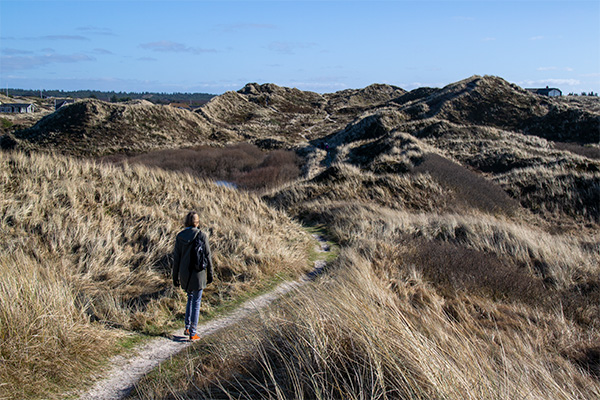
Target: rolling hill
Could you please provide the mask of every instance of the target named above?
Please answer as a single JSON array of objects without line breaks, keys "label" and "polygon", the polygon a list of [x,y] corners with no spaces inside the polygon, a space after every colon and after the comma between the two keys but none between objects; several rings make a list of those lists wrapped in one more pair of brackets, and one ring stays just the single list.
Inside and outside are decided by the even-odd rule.
[{"label": "rolling hill", "polygon": [[[542,98],[494,76],[474,76],[441,88],[420,88],[410,91],[384,84],[323,95],[270,84],[252,84],[216,97],[194,112],[137,102],[117,105],[94,100],[80,101],[40,120],[34,127],[2,137],[2,237],[12,250],[1,254],[0,266],[7,277],[19,257],[12,255],[17,248],[28,266],[42,260],[43,269],[26,270],[43,277],[39,286],[14,280],[4,290],[15,297],[19,287],[64,293],[51,310],[70,309],[66,324],[52,328],[76,344],[82,332],[68,327],[71,320],[83,324],[98,335],[157,329],[156,325],[173,323],[163,315],[181,300],[168,295],[166,234],[176,229],[177,216],[204,198],[210,205],[201,213],[213,231],[221,287],[210,293],[213,305],[219,303],[224,292],[235,297],[277,275],[280,266],[291,274],[301,271],[306,238],[297,223],[320,227],[342,247],[340,257],[301,293],[296,293],[258,316],[208,339],[160,368],[137,386],[134,397],[147,398],[522,398],[591,399],[600,396],[600,307],[600,99]],[[252,143],[265,151],[294,150],[302,159],[302,175],[254,193],[220,187],[191,175],[131,164],[105,165],[84,159],[123,154],[137,164],[185,147],[189,159],[208,153],[191,151],[242,143],[246,147],[230,148],[229,159],[261,151],[247,146]],[[49,372],[49,367],[17,357],[32,349],[14,334],[26,325],[8,305],[3,315],[10,315],[11,361]],[[22,307],[32,309],[32,321],[46,311],[26,293]],[[56,381],[72,382],[69,369],[60,369]],[[85,354],[73,354],[72,359],[84,365]],[[22,381],[2,370],[15,387]]]}]

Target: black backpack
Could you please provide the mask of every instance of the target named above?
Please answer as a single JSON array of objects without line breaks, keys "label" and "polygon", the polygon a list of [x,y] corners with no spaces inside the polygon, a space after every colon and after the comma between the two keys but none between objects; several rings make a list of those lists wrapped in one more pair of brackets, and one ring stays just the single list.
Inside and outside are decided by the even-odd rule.
[{"label": "black backpack", "polygon": [[202,238],[202,234],[199,232],[194,239],[192,243],[192,247],[190,257],[190,266],[197,271],[202,271],[206,269],[208,263],[207,258],[206,249]]}]

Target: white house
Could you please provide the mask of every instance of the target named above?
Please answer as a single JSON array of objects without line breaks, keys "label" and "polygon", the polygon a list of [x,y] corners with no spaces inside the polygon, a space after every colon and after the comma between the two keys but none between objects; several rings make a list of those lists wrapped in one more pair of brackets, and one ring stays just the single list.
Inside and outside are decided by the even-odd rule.
[{"label": "white house", "polygon": [[556,88],[549,88],[547,85],[546,88],[531,88],[525,89],[531,92],[536,94],[543,95],[551,97],[555,97],[562,96],[562,91]]},{"label": "white house", "polygon": [[34,104],[30,103],[8,103],[4,104],[0,104],[0,112],[5,113],[33,113],[35,109]]}]

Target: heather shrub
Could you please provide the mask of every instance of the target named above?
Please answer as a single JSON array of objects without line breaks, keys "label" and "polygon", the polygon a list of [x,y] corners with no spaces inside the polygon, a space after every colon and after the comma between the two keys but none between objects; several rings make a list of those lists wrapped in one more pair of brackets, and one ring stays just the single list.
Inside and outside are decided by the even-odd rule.
[{"label": "heather shrub", "polygon": [[257,190],[273,187],[298,178],[300,174],[300,159],[294,152],[282,150],[264,151],[248,142],[225,147],[214,147],[202,146],[190,148],[162,150],[131,157],[119,156],[109,156],[103,160],[118,163],[142,164],[146,166],[189,173],[195,176],[203,178],[230,182],[244,189]]},{"label": "heather shrub", "polygon": [[441,185],[447,187],[453,192],[456,205],[460,208],[464,207],[477,209],[484,212],[495,214],[513,215],[519,209],[519,204],[506,193],[499,185],[456,163],[438,155],[433,153],[425,154],[422,164],[421,162],[413,171],[417,173],[427,173],[438,180]]}]

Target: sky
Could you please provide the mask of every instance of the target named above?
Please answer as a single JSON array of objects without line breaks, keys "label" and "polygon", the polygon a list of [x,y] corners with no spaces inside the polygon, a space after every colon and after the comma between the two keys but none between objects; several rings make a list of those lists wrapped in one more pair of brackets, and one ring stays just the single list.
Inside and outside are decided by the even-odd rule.
[{"label": "sky", "polygon": [[66,1],[0,0],[0,89],[13,88],[44,90],[93,90],[133,92],[197,92],[217,94],[240,89],[248,82],[269,83],[322,93],[329,93],[350,88],[362,88],[374,83],[390,84],[409,90],[420,87],[440,87],[476,75],[496,75],[522,87],[557,87],[565,93],[600,92],[600,0],[550,1],[537,0],[503,1],[484,0],[474,1],[392,1],[230,1],[92,0]]}]

